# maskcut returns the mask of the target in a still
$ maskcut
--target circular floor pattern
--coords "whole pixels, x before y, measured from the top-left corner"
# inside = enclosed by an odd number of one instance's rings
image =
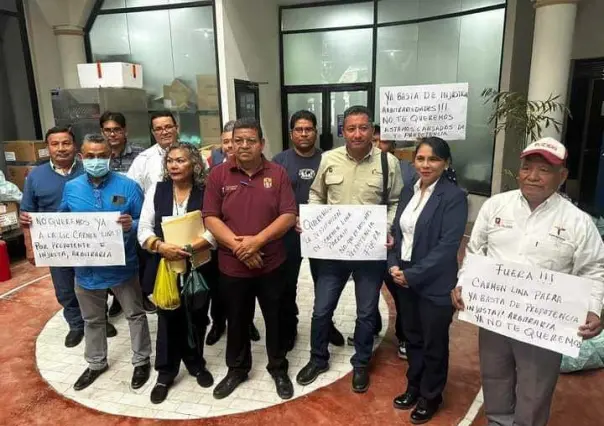
[[[265,331],[260,311],[257,306],[255,323],[262,337],[260,341],[252,344],[253,366],[248,381],[243,384],[229,397],[223,400],[215,400],[212,395],[212,390],[199,387],[193,377],[189,376],[183,367],[165,402],[156,406],[150,402],[149,395],[158,375],[154,372],[146,385],[138,390],[132,390],[129,385],[132,373],[130,341],[127,323],[123,314],[112,320],[118,331],[118,336],[108,340],[108,354],[109,370],[100,377],[86,390],[75,392],[72,386],[87,366],[83,356],[84,345],[69,349],[63,346],[64,337],[68,330],[61,311],[51,318],[37,338],[36,347],[36,362],[41,375],[58,393],[83,405],[103,412],[145,418],[176,419],[197,419],[245,412],[270,407],[284,402],[276,394],[273,381],[265,368],[267,361],[264,339]],[[331,346],[330,370],[310,385],[302,387],[295,382],[294,377],[309,359],[310,323],[313,299],[313,287],[307,260],[302,265],[299,281],[298,297],[299,315],[299,334],[296,346],[288,355],[290,367],[289,373],[294,383],[295,399],[336,381],[352,370],[349,360],[354,351],[353,346],[337,347]],[[354,284],[349,282],[344,291],[333,319],[345,337],[352,334],[356,315]],[[214,376],[216,384],[225,376],[227,370],[224,359],[225,353],[226,335],[217,344],[204,349],[208,368]],[[380,311],[384,322],[382,330],[388,330],[388,310],[385,300],[380,297]],[[157,326],[157,316],[148,315],[153,345]],[[376,340],[374,348],[381,342],[381,338]]]

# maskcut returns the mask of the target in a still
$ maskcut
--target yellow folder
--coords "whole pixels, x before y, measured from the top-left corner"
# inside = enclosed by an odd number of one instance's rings
[[[201,211],[196,210],[181,216],[164,218],[161,224],[165,242],[183,247],[188,244],[190,244],[202,237],[205,231],[202,218]],[[191,259],[192,264],[194,268],[208,261],[211,255],[209,249],[194,254]],[[186,260],[169,261],[170,268],[177,273],[182,273],[186,272]]]

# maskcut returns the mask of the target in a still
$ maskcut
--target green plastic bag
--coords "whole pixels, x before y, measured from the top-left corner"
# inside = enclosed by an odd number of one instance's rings
[[[193,313],[197,310],[202,309],[207,302],[209,297],[209,287],[201,272],[195,269],[192,269],[185,281],[182,291],[183,304],[186,312],[188,324],[188,342],[190,347],[192,348],[196,347],[197,343],[195,337],[195,327],[192,318]]]
[[[180,307],[181,302],[177,283],[178,279],[177,273],[171,270],[168,263],[162,258],[159,264],[155,281],[153,295],[154,304],[160,309],[165,310],[174,310]]]

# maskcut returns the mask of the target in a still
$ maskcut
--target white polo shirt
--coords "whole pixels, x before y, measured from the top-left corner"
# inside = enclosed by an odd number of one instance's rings
[[[490,197],[484,204],[477,217],[467,249],[468,253],[483,255],[499,260],[525,264],[594,280],[588,310],[600,315],[604,293],[604,245],[595,225],[589,216],[558,194],[554,194],[532,212],[527,201],[518,189]]]

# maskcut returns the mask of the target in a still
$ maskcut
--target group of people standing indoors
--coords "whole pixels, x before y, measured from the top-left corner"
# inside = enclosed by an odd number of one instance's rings
[[[33,212],[88,212],[119,211],[126,253],[126,266],[51,268],[53,283],[70,329],[64,344],[73,348],[85,337],[85,357],[89,366],[73,386],[77,390],[86,388],[108,369],[106,339],[117,333],[107,319],[123,311],[130,326],[134,370],[131,387],[140,389],[150,377],[151,340],[145,311],[158,313],[155,367],[159,375],[150,395],[153,404],[166,400],[182,363],[202,388],[212,387],[215,381],[204,360],[204,344],[215,344],[226,330],[226,375],[212,390],[216,399],[228,397],[247,378],[252,366],[251,341],[261,338],[253,323],[257,299],[264,318],[269,371],[280,399],[290,399],[294,393],[286,354],[294,347],[298,331],[297,283],[302,260],[298,216],[300,204],[349,205],[387,205],[388,261],[309,259],[314,291],[309,362],[295,375],[299,385],[308,385],[329,369],[329,345],[345,346],[345,339],[334,323],[333,315],[343,290],[351,275],[355,285],[356,324],[348,343],[354,346],[351,391],[361,393],[368,391],[374,340],[382,326],[377,304],[383,282],[394,298],[399,357],[408,359],[406,389],[392,401],[395,409],[410,410],[411,423],[427,423],[441,407],[448,374],[450,325],[456,308],[464,309],[460,291],[457,287],[458,251],[468,220],[467,194],[457,186],[450,147],[442,138],[430,137],[418,140],[412,162],[400,161],[392,154],[394,143],[379,139],[379,128],[371,123],[372,112],[360,105],[345,110],[343,128],[346,145],[323,153],[317,146],[317,119],[311,111],[297,111],[290,119],[291,148],[276,155],[271,162],[263,156],[265,142],[259,122],[248,117],[225,124],[221,147],[205,160],[196,147],[178,141],[178,124],[170,112],[154,113],[149,124],[157,144],[143,151],[128,144],[125,117],[119,113],[106,112],[100,119],[101,134],[85,136],[79,151],[70,128],[52,128],[46,134],[51,161],[35,168],[27,178],[20,219],[27,236]],[[604,252],[595,228],[577,208],[556,194],[564,180],[566,151],[561,143],[548,139],[524,150],[519,178],[520,190],[492,197],[481,210],[468,246],[473,253],[542,266],[599,280],[582,334],[586,338],[599,334]],[[493,425],[545,425],[560,359],[557,355],[481,330],[480,351],[486,413]],[[213,252],[209,262],[196,266],[210,285],[210,300],[188,319],[183,307],[170,311],[155,308],[150,300],[160,259],[182,260],[208,248]],[[201,210],[206,232],[185,248],[163,241],[162,219]],[[579,232],[569,227],[568,251],[545,250],[538,256],[516,254],[526,235],[542,239],[560,215],[581,227]],[[505,217],[512,227],[496,227],[495,217]],[[108,293],[114,294],[112,306],[107,310]]]

